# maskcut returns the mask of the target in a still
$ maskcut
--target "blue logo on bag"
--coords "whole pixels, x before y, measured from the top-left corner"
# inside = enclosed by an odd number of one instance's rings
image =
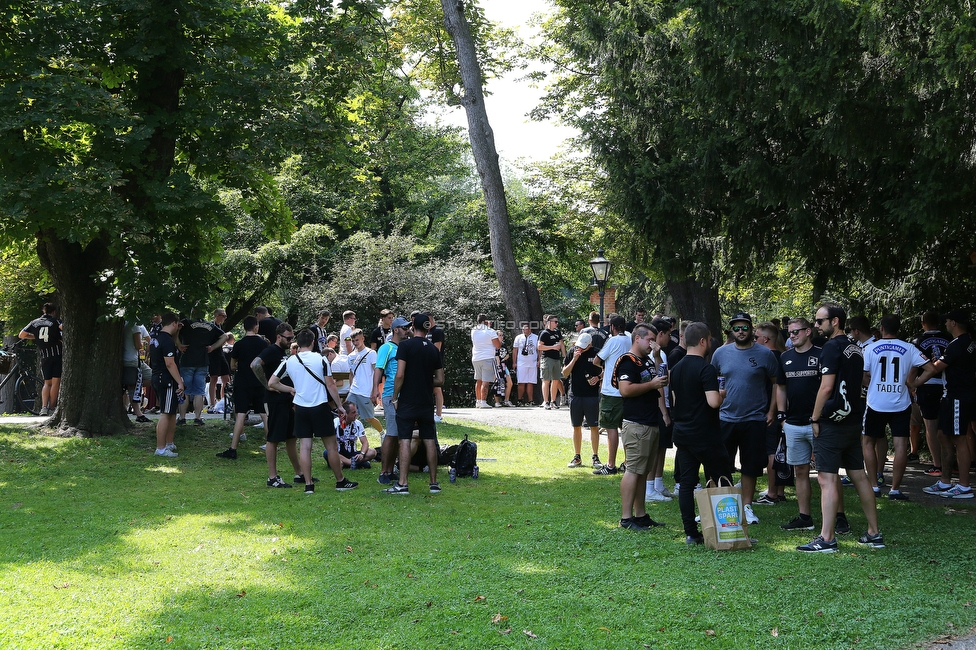
[[[730,496],[723,498],[716,503],[715,508],[715,514],[717,525],[721,528],[737,528],[740,526],[739,521],[739,508],[738,499]]]

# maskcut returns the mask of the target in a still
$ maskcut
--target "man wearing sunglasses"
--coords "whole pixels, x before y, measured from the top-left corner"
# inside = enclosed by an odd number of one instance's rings
[[[287,356],[294,337],[293,327],[286,322],[277,325],[275,344],[267,347],[251,362],[251,368],[257,380],[266,390],[268,411],[266,432],[267,440],[265,451],[269,476],[266,486],[274,488],[292,488],[292,483],[284,481],[277,473],[277,458],[278,444],[284,442],[288,457],[292,464],[296,483],[302,473],[297,446],[297,440],[294,436],[294,417],[293,398],[290,392],[270,389],[265,371],[274,372]],[[287,377],[281,381],[287,387],[294,388],[291,378]]]
[[[720,377],[725,377],[726,397],[720,409],[720,422],[723,440],[732,460],[738,452],[741,470],[743,509],[747,524],[758,524],[759,520],[752,508],[757,480],[767,465],[766,442],[766,428],[775,421],[776,401],[767,399],[766,382],[775,383],[779,370],[777,359],[771,350],[754,342],[752,317],[747,312],[739,312],[729,322],[734,344],[720,347],[713,353],[712,364]]]
[[[820,361],[821,382],[811,418],[821,497],[822,522],[821,534],[808,543],[797,547],[800,552],[834,553],[838,550],[835,534],[836,515],[842,502],[840,483],[838,477],[840,467],[844,467],[857,490],[868,525],[867,533],[857,540],[860,544],[874,548],[884,548],[885,544],[879,530],[875,494],[864,468],[861,440],[862,420],[864,405],[861,388],[863,377],[864,360],[861,348],[847,337],[844,331],[847,320],[846,310],[835,304],[824,304],[816,313],[815,324],[820,333],[829,339],[822,349]]]

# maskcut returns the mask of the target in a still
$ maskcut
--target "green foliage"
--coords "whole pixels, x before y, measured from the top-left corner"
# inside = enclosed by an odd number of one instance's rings
[[[42,304],[48,301],[53,291],[48,276],[40,264],[35,254],[22,244],[16,244],[4,249],[0,249],[0,277],[4,278],[0,285],[0,320],[2,324],[0,335],[15,335],[29,322],[40,315]]]
[[[457,442],[467,433],[479,446],[481,477],[448,484],[441,468],[442,494],[426,494],[426,475],[411,474],[409,497],[380,495],[376,467],[347,473],[361,484],[357,490],[336,494],[316,441],[315,472],[322,478],[314,495],[264,487],[267,461],[253,440],[242,444],[237,462],[215,462],[214,453],[225,448],[230,425],[212,419],[207,427],[178,437],[180,459],[155,461],[152,426],[138,426],[133,435],[99,439],[43,437],[9,424],[0,430],[5,506],[0,525],[0,631],[5,645],[26,650],[37,648],[261,647],[274,648],[558,647],[803,648],[905,648],[972,628],[976,620],[968,601],[973,589],[972,519],[968,505],[929,507],[916,503],[878,503],[887,549],[872,552],[842,538],[840,554],[809,557],[792,550],[804,537],[779,530],[774,517],[751,531],[761,540],[754,550],[722,554],[683,543],[676,502],[648,506],[652,517],[669,525],[644,534],[619,529],[619,480],[564,468],[572,447],[567,438],[454,422],[437,426],[441,444]],[[863,525],[856,498],[847,501],[854,530]],[[289,480],[289,463],[281,453],[278,470]]]

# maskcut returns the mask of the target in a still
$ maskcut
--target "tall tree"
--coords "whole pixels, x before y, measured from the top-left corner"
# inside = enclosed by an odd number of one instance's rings
[[[489,122],[485,106],[483,80],[475,42],[465,14],[465,3],[461,0],[441,0],[445,27],[454,44],[462,88],[461,103],[467,116],[469,139],[485,198],[490,236],[492,262],[499,282],[501,293],[510,317],[516,323],[541,319],[542,314],[533,313],[528,295],[533,289],[522,277],[513,252],[509,216],[504,186],[492,129]]]
[[[0,31],[0,166],[0,242],[32,238],[57,291],[66,325],[63,388],[54,424],[65,431],[90,435],[119,432],[126,424],[118,389],[122,342],[121,312],[167,305],[186,308],[209,291],[221,231],[231,219],[215,195],[220,186],[239,188],[249,199],[273,207],[272,170],[300,139],[326,141],[355,65],[363,26],[373,15],[372,3],[348,1],[339,6],[299,1],[282,8],[256,0],[197,3],[188,0],[124,1],[108,4],[72,3],[41,4],[26,0],[12,0],[5,11],[6,29]],[[291,227],[289,215],[270,209],[260,211],[270,234],[286,233]]]

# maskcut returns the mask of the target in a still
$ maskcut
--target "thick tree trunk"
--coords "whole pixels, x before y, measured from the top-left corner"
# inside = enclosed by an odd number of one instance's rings
[[[699,278],[690,275],[683,278],[666,277],[665,283],[681,318],[685,320],[701,321],[707,324],[715,337],[724,340],[717,288],[710,283],[706,284],[702,283]]]
[[[482,186],[487,208],[491,254],[502,297],[510,318],[517,323],[533,319],[524,284],[513,253],[506,197],[492,131],[485,108],[482,77],[470,28],[465,18],[462,0],[441,0],[446,29],[455,44],[463,88],[462,104],[468,121],[469,139]]]
[[[40,260],[50,274],[57,291],[57,298],[63,323],[64,354],[62,379],[56,413],[48,423],[64,435],[96,436],[123,433],[130,427],[122,405],[121,376],[123,340],[123,322],[119,319],[99,319],[104,313],[104,300],[112,284],[103,274],[115,264],[103,241],[97,240],[84,247],[58,238],[53,231],[44,231],[38,235],[37,250]]]

